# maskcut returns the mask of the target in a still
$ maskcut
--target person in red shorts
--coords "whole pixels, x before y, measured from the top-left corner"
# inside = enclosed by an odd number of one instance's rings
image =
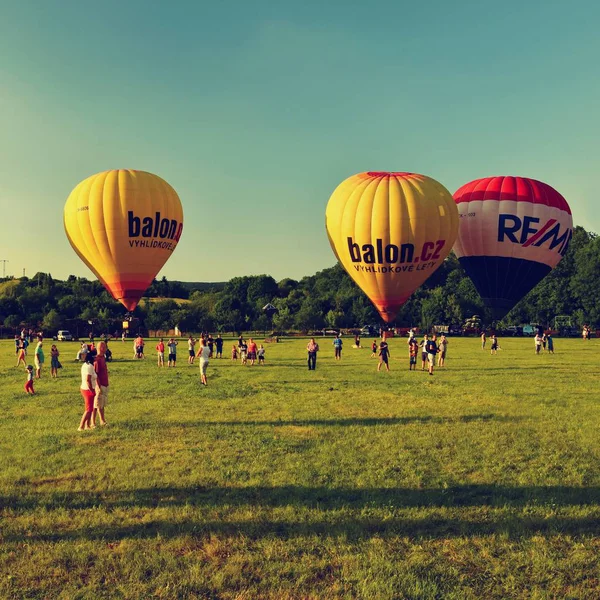
[[[94,368],[95,355],[91,353],[87,353],[84,358],[84,361],[81,368],[81,383],[80,390],[84,399],[85,407],[78,431],[82,431],[91,429],[91,418],[93,413],[94,405],[95,392],[97,377]]]
[[[33,366],[29,364],[26,368],[27,374],[27,379],[24,387],[25,391],[29,394],[35,394],[33,384]]]

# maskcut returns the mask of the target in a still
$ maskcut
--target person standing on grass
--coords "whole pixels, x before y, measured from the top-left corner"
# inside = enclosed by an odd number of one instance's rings
[[[257,352],[258,362],[259,365],[264,365],[265,361],[265,349],[261,343],[258,348]]]
[[[419,345],[422,349],[421,355],[422,363],[422,371],[424,371],[428,360],[428,353],[426,349],[427,343],[430,341],[428,337],[428,334],[424,334],[424,338],[422,342],[421,341]]]
[[[333,341],[335,360],[341,360],[343,342],[339,334],[338,333]]]
[[[216,348],[216,358],[222,358],[223,345],[224,343],[220,333],[218,334],[216,339],[214,340]]]
[[[377,357],[378,349],[378,348],[376,340],[373,340],[371,346],[372,353],[370,358]]]
[[[428,369],[429,375],[433,376],[433,372],[435,363],[435,357],[438,352],[438,346],[437,346],[435,337],[434,335],[433,339],[427,340],[427,341],[424,347],[427,353]]]
[[[89,353],[84,356],[84,361],[81,368],[81,383],[80,388],[81,394],[84,400],[84,412],[81,419],[78,431],[88,430],[92,428],[91,421],[94,408],[94,400],[97,377],[94,368],[95,356]]]
[[[389,373],[390,370],[389,365],[389,361],[390,353],[388,344],[386,340],[383,338],[379,345],[379,353],[378,351],[379,361],[377,371],[380,372],[382,364],[385,364],[386,369]]]
[[[56,345],[53,344],[51,347],[51,378],[57,378],[57,373],[60,366],[59,357],[60,353]]]
[[[444,367],[448,343],[449,343],[445,335],[446,334],[442,334],[439,341],[438,350],[439,355],[438,358],[438,367]]]
[[[241,365],[246,365],[247,363],[248,346],[246,342],[242,339],[242,340],[238,348],[240,356]]]
[[[543,351],[546,351],[547,343],[547,335],[545,331],[542,336],[542,343]]]
[[[550,353],[554,354],[554,348],[552,335],[549,333],[548,332],[547,339],[547,349],[548,353]]]
[[[21,338],[17,335],[14,336],[15,349],[15,353],[18,358],[19,350],[22,344],[21,342]]]
[[[96,358],[94,362],[94,369],[97,377],[95,389],[96,393],[94,399],[93,412],[91,422],[92,429],[96,424],[96,417],[99,416],[100,420],[100,425],[106,425],[105,410],[108,398],[109,384],[108,371],[105,360],[106,347],[106,343],[102,341],[98,345],[98,350]]]
[[[355,344],[354,344],[356,348],[360,348],[361,347],[360,336],[358,333],[356,336],[355,334]]]
[[[172,338],[170,338],[168,345],[169,352],[168,361],[168,367],[176,367],[176,358],[177,344],[179,343]]]
[[[201,383],[206,386],[207,384],[207,379],[206,374],[209,363],[210,353],[210,349],[207,342],[204,338],[201,338],[199,344],[199,349],[197,353],[197,357],[199,358],[199,364],[201,380]]]
[[[25,358],[26,357],[24,345],[23,344],[21,340],[17,356],[17,362],[16,367],[19,367],[21,362],[22,362],[25,367],[26,363]]]
[[[163,338],[160,338],[158,343],[156,347],[157,353],[157,366],[160,367],[164,367],[164,356],[165,346],[163,340]]]
[[[498,341],[497,337],[494,333],[491,337],[491,355],[493,355],[497,354],[498,346]]]
[[[40,341],[37,344],[35,352],[35,358],[34,360],[36,368],[36,378],[39,379],[41,378],[41,372],[45,359],[43,349],[42,347],[44,342]]]
[[[409,370],[416,370],[417,357],[418,351],[418,344],[417,340],[412,336],[409,340]]]
[[[534,340],[535,348],[535,354],[538,355],[540,354],[542,347],[542,337],[541,337],[538,332],[535,336]]]
[[[315,338],[311,338],[307,345],[308,359],[308,370],[315,370],[316,366],[317,354],[319,350],[319,345],[316,343]]]
[[[231,360],[237,362],[238,354],[238,345],[237,347],[234,343],[232,346],[231,355]]]
[[[194,363],[195,351],[195,346],[196,340],[190,335],[188,339],[188,361],[189,365]]]
[[[485,350],[486,343],[487,339],[486,336],[485,331],[482,331],[481,336],[481,346],[482,350]]]
[[[257,349],[258,351],[257,345],[253,340],[252,338],[249,338],[248,345],[248,358],[250,361],[250,366],[253,366],[256,360],[257,356]]]
[[[35,394],[34,389],[34,385],[33,378],[34,380],[33,371],[33,366],[28,364],[26,368],[27,376],[26,382],[24,388],[27,393],[33,395]]]

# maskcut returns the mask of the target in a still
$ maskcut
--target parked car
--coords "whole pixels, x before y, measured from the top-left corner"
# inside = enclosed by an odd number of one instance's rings
[[[504,336],[511,337],[522,336],[524,332],[522,328],[515,326],[508,326],[503,333]]]
[[[364,325],[360,332],[360,335],[365,336],[375,336],[379,335],[379,329],[374,326],[368,325]]]
[[[535,336],[540,330],[543,334],[543,328],[540,326],[536,324],[531,324],[527,325],[524,325],[522,329],[524,337],[525,336]]]
[[[73,341],[73,337],[71,333],[67,330],[59,330],[57,334],[57,340],[60,341]]]

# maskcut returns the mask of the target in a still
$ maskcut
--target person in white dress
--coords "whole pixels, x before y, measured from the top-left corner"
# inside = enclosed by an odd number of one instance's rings
[[[207,379],[206,375],[209,362],[210,350],[205,339],[201,338],[199,342],[199,349],[196,355],[199,359],[199,365],[202,385],[207,385]]]

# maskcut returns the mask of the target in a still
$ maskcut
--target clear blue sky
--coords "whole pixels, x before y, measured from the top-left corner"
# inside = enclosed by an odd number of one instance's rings
[[[485,2],[349,2],[181,1],[0,0],[0,259],[8,259],[7,274],[47,272],[60,279],[72,274],[92,276],[67,243],[62,224],[62,208],[71,189],[86,176],[111,168],[134,168],[158,173],[178,191],[184,205],[185,227],[180,245],[160,275],[188,281],[223,281],[237,275],[268,273],[278,279],[310,274],[335,263],[324,229],[324,211],[329,196],[340,180],[364,170],[403,170],[424,173],[441,181],[452,192],[471,179],[495,174],[532,176],[555,186],[570,202],[576,224],[600,232],[597,190],[600,123],[600,37],[597,32],[600,10],[597,2]]]

